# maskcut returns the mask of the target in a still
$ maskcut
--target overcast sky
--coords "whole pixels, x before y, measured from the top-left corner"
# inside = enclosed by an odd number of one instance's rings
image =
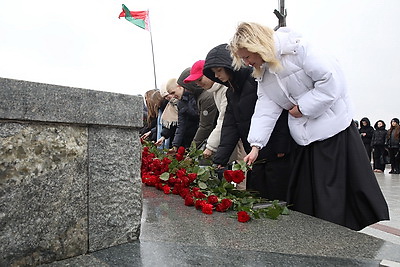
[[[223,0],[184,1],[180,0],[128,0],[120,2],[113,0],[73,0],[63,1],[41,0],[0,0],[0,77],[129,94],[142,94],[155,87],[150,33],[118,17],[123,3],[132,11],[149,9],[154,51],[157,87],[171,78],[178,77],[184,69],[200,59],[204,59],[208,51],[216,45],[229,42],[238,23],[242,21],[252,21],[275,27],[278,21],[272,11],[278,8],[278,0],[249,1]],[[356,121],[366,116],[373,122],[382,118],[388,125],[391,117],[399,117],[400,83],[400,0],[286,0],[288,26],[298,31],[317,45],[334,54],[341,62],[346,74],[351,95],[356,108]]]

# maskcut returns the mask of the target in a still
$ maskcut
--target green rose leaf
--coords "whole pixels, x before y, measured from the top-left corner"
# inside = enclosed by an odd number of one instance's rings
[[[165,172],[160,175],[160,179],[164,181],[168,181],[169,180],[169,176],[170,176],[168,172]]]
[[[198,185],[200,189],[207,189],[207,184],[203,182],[199,182]]]

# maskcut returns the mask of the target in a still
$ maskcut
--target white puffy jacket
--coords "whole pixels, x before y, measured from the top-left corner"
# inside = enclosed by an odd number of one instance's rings
[[[258,81],[258,99],[252,119],[248,140],[251,145],[263,147],[267,144],[275,124],[283,109],[291,109],[294,105],[298,105],[303,115],[300,119],[289,115],[288,121],[291,134],[295,141],[300,145],[307,145],[318,140],[323,140],[333,136],[350,126],[353,116],[353,107],[348,92],[344,76],[338,62],[333,58],[317,50],[302,40],[299,35],[287,28],[280,28],[274,36],[277,53],[283,69],[275,73],[269,69],[267,63],[263,64],[264,74]]]

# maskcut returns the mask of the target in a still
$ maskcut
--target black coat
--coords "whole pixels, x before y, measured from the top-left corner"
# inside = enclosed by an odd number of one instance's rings
[[[186,148],[190,147],[191,142],[192,142],[198,128],[199,122],[199,114],[196,101],[194,94],[186,90],[185,91],[178,103],[178,124],[172,145],[175,147],[179,147],[182,146]]]
[[[226,94],[228,102],[221,131],[221,140],[218,148],[213,160],[215,164],[226,165],[239,139],[241,139],[246,153],[251,152],[251,147],[247,140],[251,121],[257,99],[257,81],[251,76],[252,68],[244,67],[237,71],[233,69],[229,49],[228,51],[225,43],[214,48],[208,53],[203,70],[203,74],[212,80],[228,87]],[[282,113],[281,117],[271,137],[272,141],[268,149],[268,145],[260,151],[258,159],[262,159],[276,157],[275,153],[288,153],[291,139],[287,122],[288,111]],[[214,72],[210,69],[214,67],[223,67],[230,73],[231,77],[230,82],[223,82],[214,76]],[[270,150],[273,145],[274,151]]]
[[[386,141],[387,130],[385,128],[385,124],[382,120],[383,125],[382,127],[378,127],[377,124],[378,122],[375,123],[374,127],[375,129],[372,137],[371,144],[373,147],[378,146],[384,146]]]
[[[366,134],[365,136],[361,136],[361,138],[364,144],[369,145],[371,145],[372,136],[374,131],[374,129],[370,124],[370,122],[368,118],[362,118],[362,119],[360,122],[360,127],[359,132],[360,134],[364,133]],[[365,126],[363,126],[363,121],[367,122],[367,125]]]
[[[146,122],[146,126],[145,126],[139,130],[139,134],[142,135],[148,132],[149,131],[151,131],[151,133],[147,139],[149,141],[157,141],[157,117],[154,118],[150,120],[150,124],[148,124],[146,120],[145,124]]]

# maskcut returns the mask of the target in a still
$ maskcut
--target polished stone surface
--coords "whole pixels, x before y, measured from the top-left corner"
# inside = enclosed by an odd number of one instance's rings
[[[215,213],[211,215],[206,215],[192,207],[185,206],[182,199],[175,195],[167,195],[151,187],[143,187],[144,193],[141,236],[138,241],[102,250],[76,258],[53,263],[48,266],[378,266],[383,259],[400,263],[400,245],[362,233],[358,232],[296,212],[286,216],[281,216],[278,220],[262,219],[256,220],[246,223],[239,223],[236,219],[229,216],[235,213]]]
[[[390,221],[383,221],[378,223],[378,224],[367,227],[360,232],[362,232],[400,245],[400,174],[389,174],[390,169],[388,165],[384,173],[376,173],[376,177],[384,195],[389,207],[390,217]],[[381,226],[387,226],[386,228]]]

